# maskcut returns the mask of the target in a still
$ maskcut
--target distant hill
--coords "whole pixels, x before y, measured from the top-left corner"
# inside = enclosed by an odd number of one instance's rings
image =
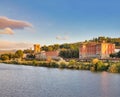
[[[0,54],[4,54],[7,53],[5,54],[14,53],[17,51],[15,50],[0,50]]]

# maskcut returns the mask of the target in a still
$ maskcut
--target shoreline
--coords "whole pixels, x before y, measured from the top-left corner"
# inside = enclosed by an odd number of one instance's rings
[[[51,68],[65,69],[78,70],[88,70],[92,72],[102,72],[104,71],[112,73],[120,73],[120,62],[116,63],[100,63],[101,61],[96,64],[94,64],[90,62],[73,62],[75,61],[65,62],[53,61],[49,62],[45,61],[38,61],[35,60],[31,61],[0,61],[0,63],[11,64],[19,65],[30,66],[44,67]]]

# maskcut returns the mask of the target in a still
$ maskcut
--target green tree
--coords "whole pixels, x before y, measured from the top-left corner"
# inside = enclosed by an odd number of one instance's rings
[[[21,50],[17,50],[15,53],[15,57],[18,58],[22,58],[23,56],[23,51]]]
[[[1,56],[1,60],[6,61],[4,60],[9,60],[9,55],[7,54],[2,54]]]
[[[52,46],[48,46],[48,51],[53,51],[53,47]]]
[[[53,44],[53,50],[58,50],[59,48],[59,44],[55,44],[54,46]]]
[[[120,50],[117,54],[117,57],[120,58]]]
[[[24,53],[33,53],[34,51],[30,49],[27,49],[22,52]]]

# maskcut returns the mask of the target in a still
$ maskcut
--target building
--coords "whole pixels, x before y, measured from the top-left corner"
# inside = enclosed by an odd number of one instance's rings
[[[34,53],[39,53],[40,51],[40,45],[38,44],[34,44]]]
[[[79,57],[80,59],[91,58],[103,58],[101,59],[105,58],[109,58],[109,56],[110,54],[115,52],[115,44],[109,43],[104,43],[106,42],[101,43],[97,43],[91,42],[92,43],[88,43],[80,45],[79,52]]]
[[[40,60],[45,60],[49,57],[52,59],[58,59],[59,57],[59,52],[57,51],[50,51],[44,52],[46,51],[42,51],[39,53],[35,54],[35,59]]]
[[[46,51],[46,56],[49,57],[51,57],[53,59],[57,58],[59,56],[59,52],[57,51],[48,51],[47,53]]]

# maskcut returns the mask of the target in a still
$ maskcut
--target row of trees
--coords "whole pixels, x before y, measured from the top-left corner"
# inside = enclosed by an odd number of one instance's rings
[[[56,44],[47,46],[45,45],[41,47],[41,50],[48,51],[54,51],[64,49],[72,49],[73,50],[78,49],[80,44],[78,43],[70,44],[64,43],[66,44],[60,44],[62,45]]]
[[[23,56],[23,51],[22,50],[18,50],[14,53],[16,54],[8,53],[10,54],[1,54],[0,59],[3,60],[9,60],[17,58],[22,58]]]
[[[79,58],[79,50],[77,49],[75,50],[70,49],[66,50],[61,50],[59,54],[59,56],[63,57],[64,58]]]
[[[113,43],[117,46],[120,46],[120,38],[115,38],[100,36],[102,37],[94,38],[91,40],[88,41],[91,42],[91,41],[94,42],[102,42],[103,40],[109,43]]]

